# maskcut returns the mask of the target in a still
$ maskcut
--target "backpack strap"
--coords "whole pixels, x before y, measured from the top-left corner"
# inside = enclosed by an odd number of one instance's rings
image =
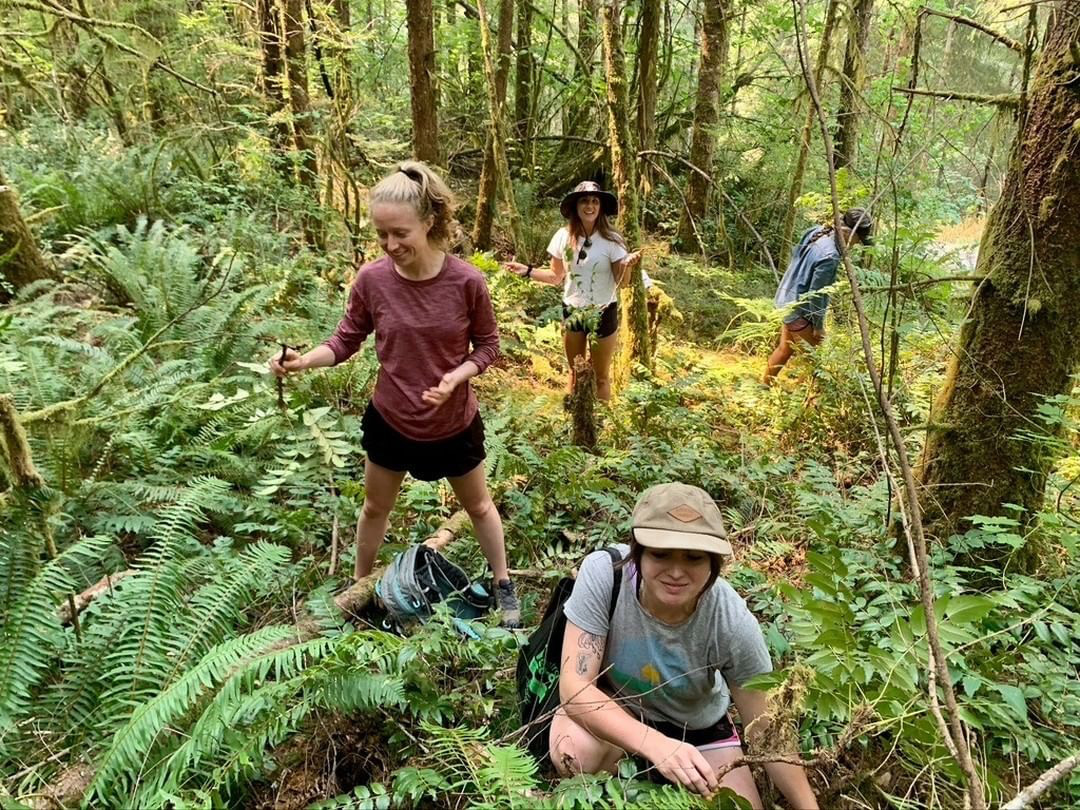
[[[617,563],[621,562],[623,558],[619,550],[614,547],[609,547],[605,549],[611,558],[613,569],[613,582],[608,612],[609,628],[610,630],[610,623],[616,608],[618,596],[621,587],[622,577],[622,567],[617,567]]]

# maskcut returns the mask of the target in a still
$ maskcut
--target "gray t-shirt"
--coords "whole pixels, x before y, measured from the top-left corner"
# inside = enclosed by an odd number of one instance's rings
[[[583,630],[606,639],[600,687],[631,711],[652,720],[672,722],[693,729],[707,728],[719,721],[729,708],[730,696],[726,681],[738,686],[754,676],[772,671],[771,661],[759,624],[742,599],[728,583],[720,578],[700,599],[694,614],[679,626],[666,625],[644,611],[637,597],[637,570],[631,562],[623,568],[622,585],[609,629],[608,614],[613,578],[611,556],[603,550],[589,554],[583,562],[571,595],[563,607],[567,618]],[[630,552],[627,544],[618,547],[624,557]]]

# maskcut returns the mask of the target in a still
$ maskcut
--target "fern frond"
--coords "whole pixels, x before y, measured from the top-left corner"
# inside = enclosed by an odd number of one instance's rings
[[[485,748],[487,755],[487,762],[478,769],[480,792],[490,799],[496,797],[525,797],[528,791],[535,789],[538,783],[535,775],[538,769],[537,761],[527,752],[516,746],[497,746],[488,744]]]
[[[23,714],[30,708],[30,690],[49,668],[62,642],[62,631],[56,610],[62,596],[75,588],[74,570],[93,571],[113,543],[111,537],[95,536],[78,541],[46,564],[21,587],[15,582],[8,582],[7,595],[11,605],[0,628],[0,722]]]
[[[234,670],[247,671],[253,664],[246,662],[287,641],[295,632],[295,628],[287,626],[272,626],[223,643],[213,649],[195,666],[168,689],[136,708],[129,721],[116,732],[109,747],[100,760],[94,780],[87,794],[90,799],[96,797],[107,803],[120,795],[118,791],[127,792],[142,769],[144,760],[164,729],[176,719],[191,710],[200,697],[223,681],[236,677]],[[265,657],[257,660],[266,664],[261,670],[264,674],[270,665]]]

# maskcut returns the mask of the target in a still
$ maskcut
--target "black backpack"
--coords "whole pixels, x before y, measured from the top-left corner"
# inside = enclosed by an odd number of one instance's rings
[[[516,679],[522,725],[528,750],[537,759],[543,761],[548,755],[549,748],[548,731],[552,717],[560,702],[559,679],[562,660],[562,648],[566,622],[563,606],[573,590],[574,580],[564,576],[556,585],[539,625],[519,652],[516,670]],[[608,615],[610,621],[615,609],[622,578],[621,568],[614,566],[623,559],[617,548],[605,549],[611,557],[613,568],[613,582]]]

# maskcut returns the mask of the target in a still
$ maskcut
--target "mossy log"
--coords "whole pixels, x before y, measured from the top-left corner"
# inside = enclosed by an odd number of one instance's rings
[[[0,303],[7,303],[20,288],[36,281],[55,277],[56,273],[42,255],[33,236],[21,214],[14,187],[8,186],[3,173],[0,169]]]

